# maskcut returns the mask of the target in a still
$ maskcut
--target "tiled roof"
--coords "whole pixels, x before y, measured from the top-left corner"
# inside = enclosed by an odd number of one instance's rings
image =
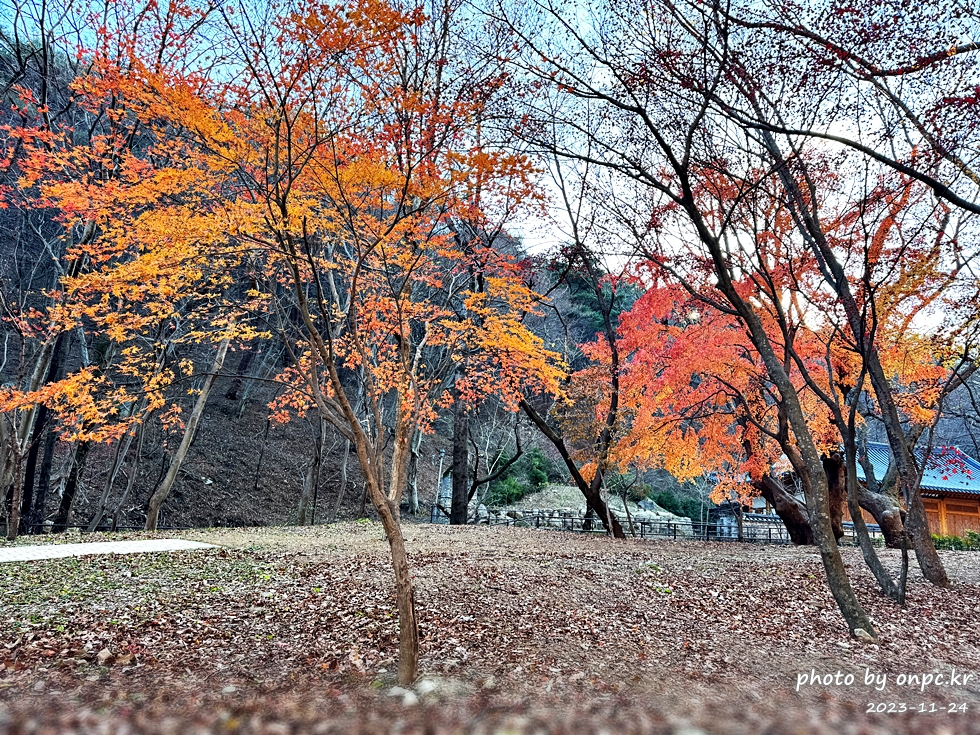
[[[980,495],[980,463],[957,448],[949,446],[934,447],[921,483],[921,488],[925,490],[966,493]],[[867,443],[868,456],[873,466],[876,479],[880,481],[884,476],[889,464],[889,446],[884,443]],[[857,472],[859,480],[865,480],[865,473],[859,462]],[[922,461],[924,451],[920,448],[916,452],[918,460]]]

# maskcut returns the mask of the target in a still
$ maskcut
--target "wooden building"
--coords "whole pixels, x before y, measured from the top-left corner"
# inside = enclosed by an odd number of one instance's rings
[[[980,463],[956,447],[945,446],[934,448],[923,475],[921,490],[930,529],[934,534],[964,536],[968,529],[980,533]],[[889,465],[889,448],[887,444],[869,442],[867,446],[868,456],[874,468],[875,477],[879,480],[883,478]],[[858,480],[865,481],[864,469],[858,464]]]

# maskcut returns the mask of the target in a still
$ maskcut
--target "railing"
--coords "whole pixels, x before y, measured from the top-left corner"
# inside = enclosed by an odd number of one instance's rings
[[[619,517],[620,524],[628,537],[641,538],[666,538],[678,540],[761,543],[785,545],[793,543],[788,532],[781,522],[743,522],[741,539],[736,524],[723,522],[658,522],[634,520],[630,523],[627,519]],[[550,516],[536,514],[517,519],[510,517],[491,516],[487,524],[497,526],[510,526],[580,533],[606,534],[605,526],[596,518],[584,518],[577,513],[556,511]],[[843,545],[858,545],[852,523],[844,523],[845,534],[839,542]],[[883,544],[884,539],[877,525],[868,524],[869,534],[876,545]]]

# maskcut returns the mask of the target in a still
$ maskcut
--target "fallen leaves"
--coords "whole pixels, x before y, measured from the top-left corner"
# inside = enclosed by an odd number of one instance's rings
[[[730,722],[765,721],[789,710],[858,717],[860,706],[843,692],[825,701],[794,695],[791,684],[797,669],[834,662],[834,667],[886,671],[927,670],[935,660],[967,671],[980,669],[975,623],[980,604],[980,571],[950,552],[946,562],[958,585],[943,591],[914,580],[904,610],[876,594],[855,550],[845,550],[857,586],[883,636],[877,645],[850,643],[828,592],[812,575],[821,562],[813,550],[762,546],[611,540],[529,530],[409,526],[410,556],[416,575],[424,676],[453,683],[420,697],[419,722],[452,722],[470,707],[510,713],[516,707],[602,706],[611,701],[647,717],[651,708],[689,719],[718,707]],[[385,696],[396,681],[397,628],[391,574],[381,533],[372,525],[342,524],[326,528],[221,532],[208,537],[250,549],[44,561],[0,566],[0,588],[4,591],[0,706],[32,708],[31,687],[39,676],[48,681],[47,692],[63,691],[66,711],[127,701],[133,693],[157,692],[158,704],[194,720],[203,707],[218,713],[228,700],[253,703],[261,712],[285,711],[300,701],[319,716],[340,717],[335,710],[390,712],[407,698]],[[434,695],[442,714],[421,714]],[[731,702],[751,703],[748,713],[732,714]],[[68,595],[50,595],[50,587],[72,590]]]

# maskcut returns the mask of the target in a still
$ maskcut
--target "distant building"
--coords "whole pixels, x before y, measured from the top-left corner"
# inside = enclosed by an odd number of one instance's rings
[[[921,489],[928,522],[931,532],[936,534],[963,536],[969,529],[980,533],[980,463],[956,447],[944,446],[934,448],[923,474]],[[880,481],[884,477],[889,465],[889,448],[888,444],[868,442],[867,447],[868,457],[873,466],[876,479]],[[860,463],[857,468],[858,479],[863,482],[867,479]],[[920,450],[917,457],[921,463],[924,452]]]

